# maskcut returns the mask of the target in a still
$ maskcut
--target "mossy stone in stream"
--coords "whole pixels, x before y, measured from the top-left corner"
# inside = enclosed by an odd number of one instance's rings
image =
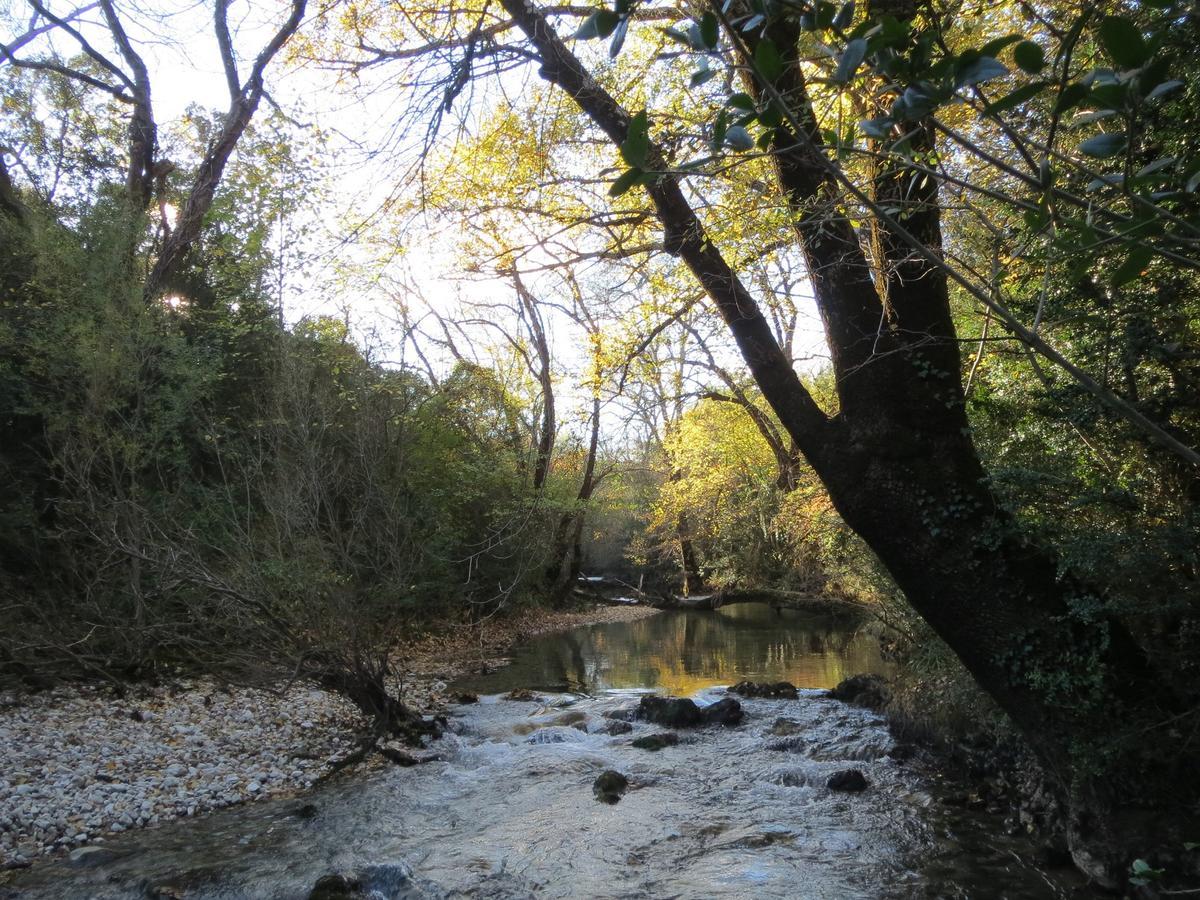
[[[613,770],[606,770],[597,777],[593,784],[593,791],[597,800],[609,804],[616,804],[627,789],[628,783],[626,776]]]
[[[678,736],[672,732],[662,732],[641,737],[632,741],[632,746],[654,752],[658,751],[669,746],[674,746],[678,744]]]

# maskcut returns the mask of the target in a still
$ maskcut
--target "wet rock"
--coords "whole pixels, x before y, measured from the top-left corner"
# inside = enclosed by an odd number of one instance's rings
[[[358,879],[339,874],[331,874],[319,878],[309,895],[308,900],[348,900],[361,897],[360,886]]]
[[[304,803],[292,809],[291,815],[304,820],[309,820],[315,818],[319,811],[318,807],[312,803]]]
[[[383,897],[399,900],[406,898],[428,897],[428,893],[422,886],[414,883],[412,870],[406,863],[395,863],[370,865],[360,871],[356,879],[364,895],[374,898]]]
[[[572,710],[554,717],[549,721],[548,725],[563,726],[574,726],[582,723],[586,723],[587,718],[587,714],[578,710]]]
[[[826,783],[827,789],[845,792],[862,792],[867,788],[869,783],[863,773],[857,769],[850,769],[836,772],[829,777]]]
[[[779,699],[798,699],[797,688],[789,682],[783,681],[774,683],[762,682],[743,681],[733,686],[728,690],[743,697],[752,698]]]
[[[502,699],[510,701],[521,702],[537,702],[542,699],[540,695],[528,689],[522,688],[517,688],[512,690],[507,694],[503,695]]]
[[[597,777],[593,784],[593,792],[598,801],[609,804],[616,804],[627,789],[628,783],[626,776],[613,770],[606,770]]]
[[[696,727],[704,723],[704,716],[702,711],[692,700],[684,698],[662,697],[647,695],[641,699],[637,712],[638,717],[649,722],[671,728]]]
[[[76,868],[89,868],[104,865],[118,859],[121,854],[110,848],[99,846],[84,846],[72,850],[67,859],[69,866]]]
[[[642,698],[638,708],[638,718],[669,728],[684,728],[714,725],[734,726],[740,723],[743,717],[743,713],[740,703],[732,698],[725,698],[705,708],[701,708],[690,699],[666,697],[648,696]]]
[[[624,707],[603,712],[603,716],[608,719],[628,722],[637,718],[639,711],[639,707]]]
[[[470,692],[463,692],[455,695],[455,701],[459,704],[466,705],[478,703],[479,699],[477,694]]]
[[[536,730],[526,739],[525,743],[539,745],[565,743],[570,743],[578,740],[577,730],[572,726],[553,726]]]
[[[776,719],[769,730],[769,734],[782,737],[796,735],[801,731],[801,725],[797,721],[790,719],[781,717]]]
[[[632,732],[633,728],[629,722],[615,719],[610,721],[604,730],[607,734],[615,736]]]
[[[381,755],[400,766],[409,767],[440,759],[437,754],[426,752],[417,752],[410,749],[398,741],[389,741],[375,745]]]
[[[726,727],[732,727],[740,724],[744,717],[744,713],[739,702],[731,698],[725,698],[701,710],[705,725],[718,725]]]
[[[652,752],[656,752],[666,747],[677,745],[679,740],[677,735],[672,732],[662,732],[654,734],[648,735],[636,739],[632,741],[632,746],[640,749],[644,749]]]
[[[828,698],[874,710],[881,710],[889,700],[890,694],[883,678],[872,674],[859,674],[842,681],[832,690],[827,693]]]

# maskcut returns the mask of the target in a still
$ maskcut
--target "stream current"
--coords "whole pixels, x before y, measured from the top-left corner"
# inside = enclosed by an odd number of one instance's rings
[[[636,622],[586,628],[534,641],[518,652],[513,665],[468,686],[488,693],[477,703],[453,708],[447,734],[429,747],[441,758],[413,768],[393,767],[338,779],[302,799],[264,801],[113,838],[105,844],[117,857],[95,868],[73,869],[61,861],[39,865],[0,890],[0,897],[72,897],[305,898],[322,875],[353,872],[366,896],[382,898],[891,898],[895,897],[1038,898],[1062,896],[1062,889],[1027,862],[1033,847],[1000,833],[997,818],[942,805],[936,776],[892,758],[893,740],[876,714],[824,698],[822,691],[844,675],[882,663],[853,626],[762,610],[674,613]],[[666,730],[633,720],[630,734],[607,734],[650,688],[691,697],[703,706],[727,696],[723,686],[745,677],[776,680],[789,677],[803,688],[796,700],[741,700],[746,715],[740,726],[679,730],[679,743],[656,752],[635,748],[632,739]],[[609,768],[627,775],[630,788],[615,806],[594,799],[592,781]],[[859,768],[870,784],[862,793],[837,792],[825,786],[832,772]],[[505,700],[497,692],[514,686],[555,687],[529,702]],[[668,633],[683,643],[671,648]]]

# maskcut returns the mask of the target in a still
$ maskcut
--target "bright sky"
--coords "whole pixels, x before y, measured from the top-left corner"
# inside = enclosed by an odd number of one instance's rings
[[[314,122],[334,135],[336,188],[333,192],[335,208],[313,208],[310,213],[325,226],[326,240],[315,277],[294,280],[287,286],[285,308],[291,321],[316,312],[348,317],[361,336],[382,339],[384,359],[400,354],[395,341],[395,307],[387,292],[364,287],[351,293],[330,290],[328,280],[337,266],[371,270],[363,245],[335,240],[345,229],[344,212],[361,217],[378,209],[393,191],[405,147],[397,147],[394,129],[410,100],[397,90],[359,91],[355,96],[334,87],[335,73],[314,67],[296,68],[278,58],[267,76],[272,97],[301,120]],[[180,117],[191,103],[224,110],[229,100],[212,26],[210,4],[201,0],[150,0],[153,9],[140,10],[129,2],[118,3],[131,36],[150,68],[155,112],[161,125]],[[430,245],[416,239],[406,245],[393,265],[392,280],[406,279],[419,290],[423,300],[447,312],[464,300],[480,302],[512,296],[512,285],[483,277],[465,278],[451,247],[443,240]],[[283,0],[268,3],[234,0],[228,18],[244,76],[252,58],[288,10]],[[579,368],[581,342],[576,328],[551,316],[548,324],[556,339],[557,364],[566,372]],[[794,350],[800,358],[825,354],[820,325],[810,303]],[[24,31],[29,19],[25,0],[0,0],[0,24],[9,23],[5,41]],[[108,33],[99,24],[99,10],[91,10],[78,20],[85,35],[108,51]],[[61,35],[53,39],[56,48],[68,57],[78,51],[72,39]],[[363,151],[389,146],[391,160],[367,160]],[[496,98],[498,87],[476,90],[477,105]],[[567,377],[563,386],[565,393],[574,394],[575,377]],[[60,1],[50,7],[63,16],[70,7]],[[513,83],[503,88],[517,93],[523,86]],[[378,77],[381,70],[369,70],[365,78]]]

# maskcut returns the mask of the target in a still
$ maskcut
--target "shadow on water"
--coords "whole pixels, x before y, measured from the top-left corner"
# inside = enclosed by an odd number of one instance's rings
[[[505,691],[518,687],[592,692],[607,689],[648,688],[685,696],[705,688],[744,680],[787,680],[802,688],[830,688],[849,675],[865,672],[887,673],[877,642],[862,622],[775,607],[762,603],[746,603],[709,611],[668,611],[638,621],[607,623],[535,638],[514,652],[510,665],[492,674],[466,678],[457,683],[456,688],[484,693]]]

